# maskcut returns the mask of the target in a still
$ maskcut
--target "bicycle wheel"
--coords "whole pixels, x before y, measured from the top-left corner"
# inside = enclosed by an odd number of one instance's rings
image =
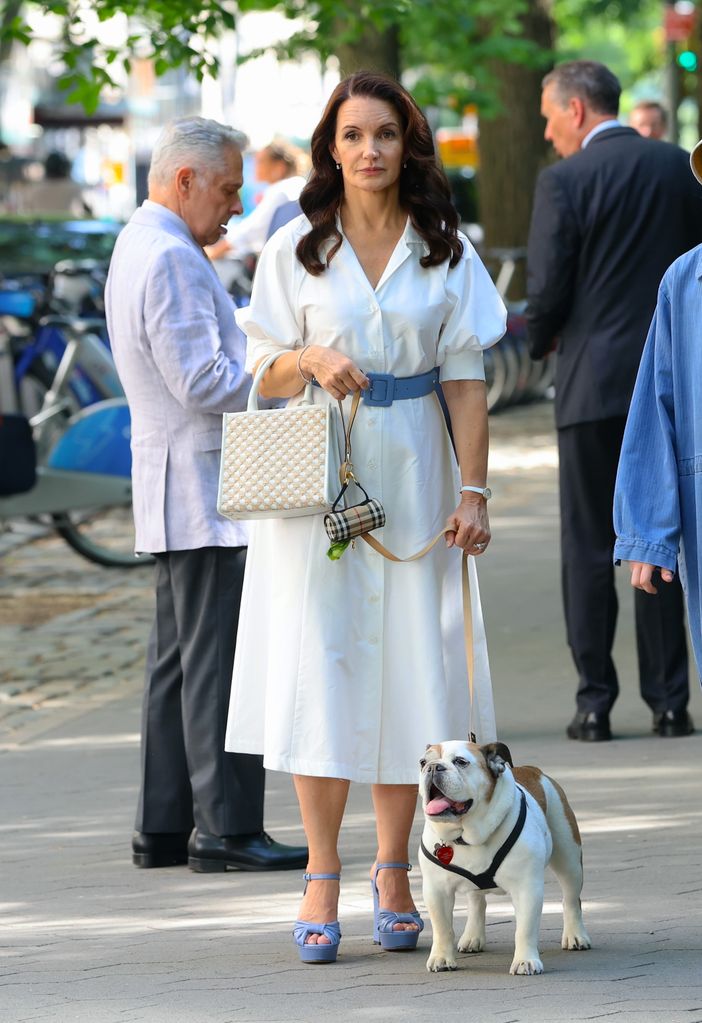
[[[71,419],[64,433],[49,455],[46,465],[48,470],[75,474],[71,503],[57,505],[51,517],[57,531],[74,550],[95,563],[109,567],[133,568],[152,563],[152,557],[135,558],[130,476],[131,456],[129,449],[130,421],[126,398],[115,398],[98,403],[83,410]]]
[[[149,555],[134,557],[134,531],[131,504],[120,507],[93,509],[60,514],[52,516],[54,527],[61,537],[78,553],[89,560],[105,567],[140,568],[153,564],[154,559]]]

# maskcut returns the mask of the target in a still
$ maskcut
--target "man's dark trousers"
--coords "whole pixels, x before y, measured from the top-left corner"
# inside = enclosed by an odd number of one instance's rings
[[[579,677],[577,704],[579,711],[608,714],[618,694],[618,680],[611,654],[618,611],[613,564],[614,536],[612,510],[616,474],[626,417],[614,417],[558,429],[561,518],[562,586],[568,640]],[[672,583],[659,582],[657,596],[635,590],[635,617],[641,696],[655,713],[667,710],[684,712],[689,698],[687,651],[682,590],[677,575]]]
[[[147,833],[188,832],[193,825],[216,836],[260,833],[263,829],[264,773],[261,756],[224,752],[224,745],[238,618],[247,548],[209,547],[195,550],[156,554],[156,612],[148,647],[142,725],[142,780],[135,830]]]

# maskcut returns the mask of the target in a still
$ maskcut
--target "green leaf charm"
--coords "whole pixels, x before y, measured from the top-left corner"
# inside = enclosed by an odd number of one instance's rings
[[[349,545],[351,540],[344,540],[346,541],[334,542],[329,548],[327,552],[327,556],[330,560],[335,561],[339,560]]]

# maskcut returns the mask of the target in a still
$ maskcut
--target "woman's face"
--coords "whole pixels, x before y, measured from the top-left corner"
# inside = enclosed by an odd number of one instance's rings
[[[341,104],[338,110],[334,142],[330,150],[332,156],[336,163],[340,164],[346,193],[354,189],[366,192],[379,192],[396,186],[400,176],[404,155],[403,133],[400,118],[394,107],[389,102],[369,97],[350,97]]]

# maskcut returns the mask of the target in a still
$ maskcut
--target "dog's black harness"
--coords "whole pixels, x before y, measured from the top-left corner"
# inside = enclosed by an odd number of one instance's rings
[[[521,790],[521,802],[519,814],[514,827],[506,840],[496,854],[487,870],[479,874],[474,874],[464,869],[449,863],[444,863],[427,849],[422,839],[420,843],[420,849],[427,859],[441,868],[457,874],[465,878],[475,885],[480,890],[488,890],[500,887],[495,880],[495,874],[518,839],[522,831],[526,820],[527,804],[524,790]]]

